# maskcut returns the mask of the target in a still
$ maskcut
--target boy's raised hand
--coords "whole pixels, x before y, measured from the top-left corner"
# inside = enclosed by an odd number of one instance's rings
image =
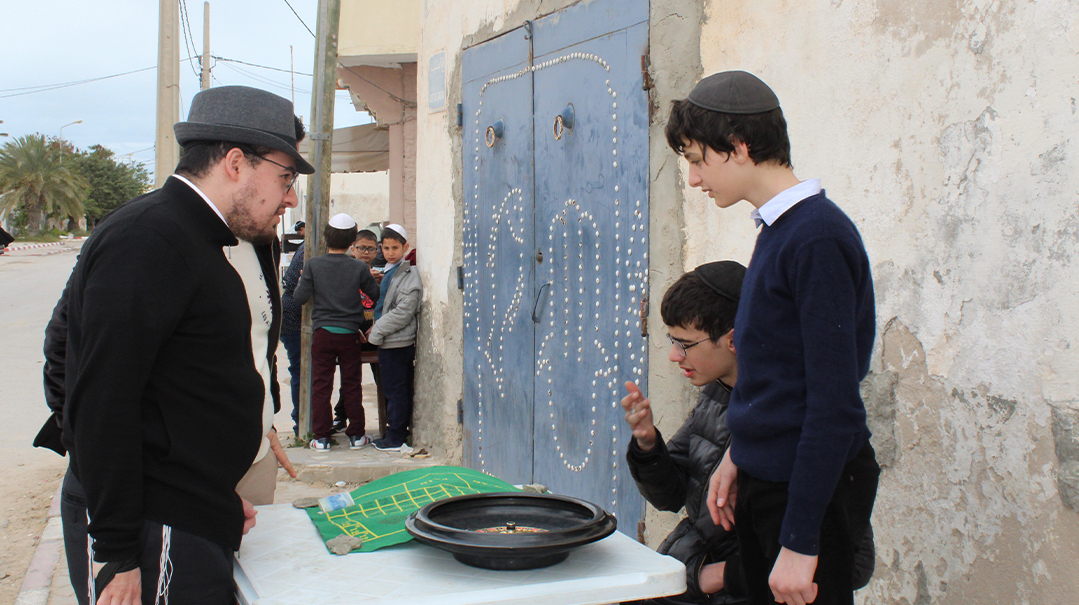
[[[630,426],[639,448],[644,451],[649,451],[655,446],[656,432],[650,407],[650,402],[642,393],[635,383],[627,381],[625,387],[629,394],[621,400],[621,405],[626,412],[625,417],[627,422]]]

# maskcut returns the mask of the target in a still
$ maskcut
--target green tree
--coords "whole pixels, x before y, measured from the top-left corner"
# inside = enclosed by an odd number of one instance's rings
[[[59,147],[51,144],[42,134],[21,136],[0,147],[0,212],[24,212],[27,218],[27,230],[30,235],[38,235],[43,227],[45,217],[52,214],[70,217],[80,217],[84,212],[83,199],[88,187],[86,180],[69,166],[60,164]]]
[[[69,165],[86,180],[89,186],[85,201],[85,211],[88,229],[92,229],[93,225],[102,217],[124,203],[148,191],[150,187],[148,173],[141,163],[132,165],[117,161],[114,152],[100,145],[94,145],[88,151],[75,153],[69,159],[65,159],[65,166]]]

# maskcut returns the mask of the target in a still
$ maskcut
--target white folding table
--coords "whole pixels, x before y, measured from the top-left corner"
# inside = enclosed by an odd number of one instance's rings
[[[498,603],[510,604],[581,605],[612,603],[679,594],[685,590],[685,567],[677,559],[660,555],[619,532],[571,552],[567,560],[546,568],[517,571],[493,571],[460,564],[448,552],[413,541],[372,552],[337,556],[329,553],[306,512],[285,504],[258,507],[257,524],[244,538],[234,571],[241,605],[418,605],[422,604],[459,605]]]

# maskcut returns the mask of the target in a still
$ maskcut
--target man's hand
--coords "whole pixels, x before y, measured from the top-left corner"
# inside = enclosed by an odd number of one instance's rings
[[[737,468],[731,460],[730,455],[730,448],[728,448],[720,464],[710,478],[708,494],[706,500],[710,515],[714,523],[723,526],[725,530],[730,531],[735,524],[734,511],[737,492]]]
[[[724,575],[726,562],[707,564],[703,566],[698,577],[698,584],[702,592],[706,594],[713,594],[718,592],[724,588]]]
[[[791,605],[803,605],[814,602],[817,596],[818,586],[813,580],[818,557],[801,554],[783,547],[780,552],[769,578],[769,586],[776,602]]]
[[[296,472],[279,440],[276,430],[272,429],[267,434],[271,449],[280,466],[286,470],[291,478],[295,479],[298,476]]]
[[[241,498],[243,506],[244,520],[243,530],[242,532],[245,536],[255,525],[257,512],[252,504],[245,499]]]
[[[141,605],[141,573],[138,567],[126,572],[116,574],[100,594],[95,605]]]
[[[621,405],[626,412],[625,418],[630,427],[640,449],[647,452],[655,446],[656,432],[650,407],[650,402],[642,393],[635,383],[626,381],[625,387],[629,394],[621,400]]]
[[[383,273],[372,268],[370,272],[375,281],[380,285],[383,278]]]

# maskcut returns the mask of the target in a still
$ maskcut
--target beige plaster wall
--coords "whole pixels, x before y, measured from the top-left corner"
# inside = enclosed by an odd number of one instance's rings
[[[368,64],[389,66],[397,62],[414,60],[419,34],[419,23],[418,16],[420,0],[342,0],[339,25],[340,41],[338,52],[346,65]]]
[[[802,178],[820,177],[829,196],[848,212],[861,231],[875,272],[879,334],[872,373],[864,388],[883,471],[874,519],[878,552],[876,577],[858,598],[863,603],[1068,603],[1079,588],[1079,512],[1079,472],[1079,349],[1071,345],[1079,327],[1078,279],[1071,264],[1077,252],[1079,163],[1071,140],[1079,129],[1079,4],[1065,0],[1002,2],[983,0],[824,0],[743,2],[711,0],[700,41],[703,73],[742,68],[758,74],[777,91],[789,122],[796,173]],[[749,259],[755,235],[747,203],[721,212],[695,190],[685,192],[686,267],[717,258]]]
[[[362,227],[372,222],[387,220],[389,216],[389,177],[387,171],[366,173],[336,173],[331,176],[330,196],[331,200],[329,216],[343,212],[349,214]],[[288,233],[296,221],[304,219],[306,210],[303,204],[307,202],[306,179],[297,179],[298,193],[302,203],[289,211],[282,223]]]

